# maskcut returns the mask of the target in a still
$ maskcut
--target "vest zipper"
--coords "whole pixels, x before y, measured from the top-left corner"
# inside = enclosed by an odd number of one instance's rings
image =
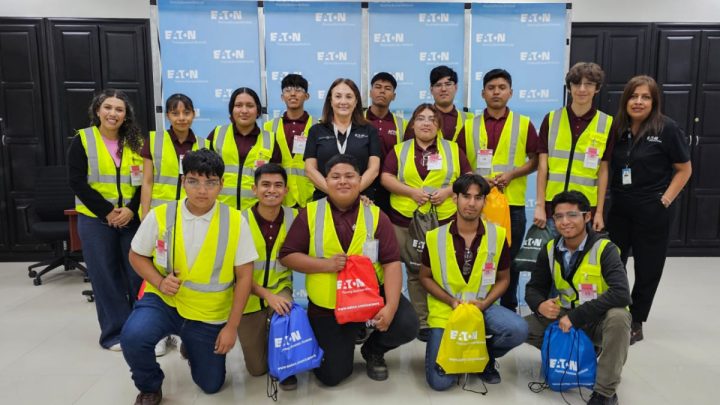
[[[118,194],[118,208],[122,207],[124,206],[123,201],[123,195],[121,189],[121,182],[120,167],[116,167],[116,186]]]
[[[271,255],[266,252],[266,256],[264,273],[263,284],[263,288],[267,288],[267,287],[269,280],[269,274],[270,256]],[[264,309],[266,306],[263,299],[260,299],[260,303],[261,309]]]

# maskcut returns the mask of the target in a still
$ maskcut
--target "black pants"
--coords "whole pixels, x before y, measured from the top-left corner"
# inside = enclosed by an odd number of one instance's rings
[[[328,386],[336,386],[352,374],[355,348],[355,341],[361,328],[365,328],[364,323],[350,323],[341,325],[337,323],[332,310],[325,310],[316,306],[310,302],[308,311],[310,323],[319,345],[325,351],[321,366],[313,370],[319,381]],[[405,297],[401,294],[398,307],[392,322],[386,332],[374,331],[363,345],[363,350],[367,353],[383,354],[405,343],[412,341],[417,336],[418,328],[418,319],[412,306]]]
[[[510,283],[505,293],[501,298],[501,305],[512,311],[516,311],[517,305],[517,288],[519,277],[519,272],[514,267],[512,262],[519,251],[524,239],[526,224],[526,214],[524,206],[510,206],[511,228],[511,237],[510,256],[511,260],[510,275]]]
[[[661,278],[666,258],[669,239],[669,233],[676,207],[672,205],[668,208],[664,207],[660,199],[660,195],[652,195],[642,198],[634,197],[628,198],[614,194],[607,225],[610,238],[620,249],[622,261],[626,264],[628,258],[631,253],[634,259],[635,282],[632,289],[632,303],[630,307],[633,322],[645,322],[648,317],[653,300]]]

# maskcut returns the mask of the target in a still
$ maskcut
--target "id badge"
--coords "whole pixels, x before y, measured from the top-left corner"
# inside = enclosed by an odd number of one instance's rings
[[[130,167],[131,185],[134,186],[141,186],[142,184],[142,171],[140,166],[138,165],[133,165]]]
[[[493,151],[492,149],[479,149],[477,152],[477,165],[476,169],[492,169],[492,165]]]
[[[428,156],[427,165],[427,169],[430,170],[441,170],[443,165],[442,162],[442,157],[439,153],[435,153]]]
[[[377,239],[369,239],[364,242],[363,247],[363,255],[367,257],[374,263],[378,262],[379,242]]]
[[[587,283],[581,283],[578,288],[579,298],[580,304],[593,300],[597,298],[597,288],[595,285]]]
[[[491,261],[484,264],[482,272],[482,280],[481,285],[494,285],[496,280],[496,270],[494,265]]]
[[[625,185],[631,185],[632,183],[631,170],[632,169],[627,167],[622,169],[622,184]]]
[[[305,136],[301,135],[295,135],[294,137],[292,153],[295,154],[304,154],[305,149],[306,145],[307,139]]]
[[[167,254],[167,246],[165,240],[161,239],[156,240],[155,253],[155,259],[158,264],[162,267],[167,268],[168,259]]]
[[[178,161],[179,169],[179,173],[180,175],[184,175],[183,167],[182,163],[184,158],[184,155],[179,155],[179,163]]]
[[[598,149],[595,147],[588,147],[585,154],[584,167],[591,169],[595,169],[598,167],[599,159]]]
[[[260,158],[255,161],[255,168],[259,168],[267,163],[267,160]]]

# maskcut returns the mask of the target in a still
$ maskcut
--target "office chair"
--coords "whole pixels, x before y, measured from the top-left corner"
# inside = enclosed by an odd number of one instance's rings
[[[87,280],[87,268],[80,263],[84,260],[80,251],[72,252],[67,245],[70,238],[69,219],[64,213],[65,209],[74,208],[74,195],[68,184],[67,168],[63,166],[46,166],[36,168],[34,173],[35,177],[35,197],[30,209],[32,216],[30,227],[31,234],[35,239],[49,243],[54,247],[54,258],[28,266],[28,276],[34,279],[33,283],[37,286],[42,284],[42,276],[54,269],[62,266],[65,271],[76,269],[81,270]],[[37,271],[38,267],[43,269]]]

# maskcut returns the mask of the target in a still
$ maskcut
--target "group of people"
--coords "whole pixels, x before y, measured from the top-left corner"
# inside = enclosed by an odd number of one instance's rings
[[[434,104],[419,104],[408,121],[390,112],[398,82],[384,71],[371,78],[370,107],[363,112],[360,91],[351,79],[336,79],[330,87],[318,121],[303,109],[309,97],[307,79],[292,73],[281,81],[285,114],[258,126],[262,108],[257,92],[243,86],[232,93],[228,106],[230,122],[216,127],[205,139],[193,133],[194,104],[185,94],[169,96],[165,110],[171,128],[143,139],[126,93],[107,89],[95,97],[89,109],[91,127],[80,130],[67,151],[71,186],[75,193],[83,251],[95,295],[102,348],[123,352],[138,391],[137,404],[157,404],[162,398],[163,372],[155,359],[156,349],[171,335],[179,335],[194,381],[207,393],[217,392],[225,381],[225,356],[239,339],[248,372],[255,377],[267,373],[267,325],[273,313],[288,314],[292,304],[292,271],[306,273],[309,321],[325,357],[313,374],[326,386],[338,385],[352,373],[356,341],[362,341],[361,351],[370,378],[383,381],[389,377],[383,354],[416,338],[426,342],[426,382],[435,390],[449,389],[459,376],[446,373],[435,363],[443,331],[453,309],[461,302],[473,303],[484,313],[491,362],[479,376],[487,383],[501,382],[494,360],[524,342],[540,347],[546,326],[557,319],[561,329],[583,328],[602,350],[591,404],[617,403],[616,391],[629,346],[640,339],[663,270],[673,204],[691,174],[688,147],[677,124],[661,113],[658,84],[648,76],[633,77],[625,87],[615,119],[592,105],[605,77],[599,65],[580,62],[565,75],[571,103],[546,115],[538,133],[529,118],[507,108],[513,93],[511,73],[499,68],[485,73],[481,95],[488,107],[477,117],[454,106],[458,74],[447,66],[438,66],[429,73]],[[367,335],[365,323],[339,324],[334,316],[337,276],[351,255],[367,255],[372,261],[385,304],[373,319],[374,329]],[[525,292],[532,314],[523,319],[517,313],[517,273],[511,264],[521,245],[527,224],[525,209],[527,176],[537,170],[537,196],[533,224],[550,229],[555,238],[542,250]],[[420,266],[411,266],[401,249],[409,242],[409,228],[416,212],[426,214],[433,209],[440,225],[427,233]],[[502,190],[510,204],[510,230],[483,219],[482,210],[491,186]],[[631,292],[624,266],[630,253],[634,257],[635,283]],[[291,377],[279,382],[282,389],[294,389],[298,379]],[[402,293],[404,262],[409,300]],[[613,197],[608,214],[605,207],[607,189]]]

